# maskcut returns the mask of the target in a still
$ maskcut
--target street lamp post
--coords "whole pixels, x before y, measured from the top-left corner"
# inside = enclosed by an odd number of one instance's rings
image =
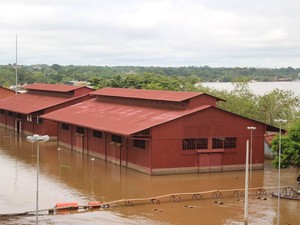
[[[278,159],[278,206],[277,210],[278,208],[277,215],[277,225],[281,224],[280,223],[280,178],[281,180],[280,176],[281,162],[281,128],[282,124],[287,122],[287,120],[281,119],[275,119],[274,121],[278,123],[279,123],[279,142]]]
[[[61,162],[61,158],[60,151],[61,153],[61,148],[58,147],[57,149],[58,153],[58,165],[59,177],[60,179],[60,172]]]
[[[32,143],[37,143],[37,166],[36,189],[36,225],[38,225],[38,209],[39,191],[39,143],[41,142],[45,142],[49,140],[49,136],[47,135],[40,136],[40,135],[35,134],[32,136],[27,136],[27,141],[31,142]]]
[[[252,160],[252,156],[253,146],[252,148],[253,144],[253,131],[256,130],[256,127],[252,126],[246,128],[249,130],[250,130],[251,135],[250,138],[250,183],[251,185],[252,171],[252,162],[253,164]]]
[[[93,174],[93,164],[95,160],[96,159],[92,157],[91,159],[92,165],[92,176]]]
[[[94,195],[94,167],[93,169],[94,165],[95,158],[92,157],[91,159],[92,165],[92,192]]]
[[[249,140],[247,140],[246,143],[246,157],[245,174],[245,195],[244,212],[244,225],[248,225],[248,192],[249,188],[248,184],[249,180]]]

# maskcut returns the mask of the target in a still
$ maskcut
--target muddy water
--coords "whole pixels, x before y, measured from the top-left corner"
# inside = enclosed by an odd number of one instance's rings
[[[76,202],[80,204],[86,204],[90,201],[99,201],[104,202],[127,198],[152,197],[171,193],[194,192],[243,188],[245,181],[244,172],[233,172],[162,176],[153,177],[108,163],[98,159],[92,160],[91,158],[63,148],[58,149],[56,142],[51,141],[40,144],[39,209],[51,208],[58,202]],[[138,204],[128,207],[121,206],[99,211],[61,215],[49,215],[45,213],[39,217],[39,224],[45,225],[52,224],[103,224],[107,225],[118,224],[172,224],[176,225],[187,224],[243,224],[244,204],[242,197],[232,197],[232,192],[223,194],[225,199],[217,199],[215,204],[211,193],[204,195],[204,200],[191,200],[191,196],[182,196],[182,202],[170,202],[168,198],[162,199],[160,204]],[[36,197],[36,147],[22,138],[16,137],[10,132],[0,128],[0,176],[1,180],[0,193],[0,214],[30,211],[35,211]],[[249,200],[249,224],[277,224],[277,200],[269,196],[265,200],[259,199],[253,193]],[[265,161],[265,170],[253,171],[250,186],[255,187],[277,187],[277,171],[272,168],[270,161]],[[300,201],[280,200],[280,212],[281,224],[300,224]],[[281,170],[282,185],[294,186],[300,189],[296,181],[296,177],[300,171],[295,169]],[[7,218],[0,218],[0,224],[35,224],[35,216]]]

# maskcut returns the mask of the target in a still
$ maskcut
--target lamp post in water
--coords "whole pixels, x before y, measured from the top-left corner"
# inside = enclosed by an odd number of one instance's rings
[[[37,170],[36,193],[36,225],[38,224],[38,209],[39,191],[39,143],[41,142],[45,142],[49,140],[49,136],[47,135],[40,136],[40,135],[35,134],[32,136],[27,136],[27,141],[31,142],[32,143],[37,143]]]
[[[244,224],[247,225],[248,225],[248,193],[249,185],[248,187],[249,177],[249,140],[247,140],[246,143],[246,157],[245,174],[245,195],[244,212]]]
[[[251,134],[250,139],[250,183],[251,185],[252,171],[252,162],[253,164],[252,160],[252,156],[253,146],[252,148],[253,144],[253,131],[257,129],[255,128],[257,127],[251,126],[246,128],[249,130],[250,130]]]
[[[94,164],[95,158],[92,157],[91,159],[92,165],[92,194],[94,194]]]
[[[281,162],[281,128],[282,124],[287,122],[287,120],[281,119],[276,119],[273,121],[279,123],[279,141],[278,158],[278,203],[277,220],[277,225],[281,224],[280,223],[280,178],[281,180],[280,176]]]

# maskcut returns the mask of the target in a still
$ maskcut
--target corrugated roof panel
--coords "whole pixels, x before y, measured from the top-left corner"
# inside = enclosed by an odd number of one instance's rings
[[[67,92],[79,89],[83,87],[84,86],[75,86],[59,84],[50,84],[34,83],[36,84],[31,84],[27,85],[24,87],[25,89],[36,90],[46,91],[61,92]]]
[[[33,112],[39,111],[61,103],[66,102],[72,99],[72,98],[59,97],[53,96],[40,95],[25,93],[5,98],[0,100],[0,109],[2,109],[19,113],[25,114],[29,114]]]
[[[48,119],[61,122],[78,125],[79,126],[88,127],[94,129],[103,130],[108,132],[121,134],[125,135],[129,135],[143,130],[181,117],[188,114],[211,107],[207,105],[191,109],[181,110],[174,110],[158,108],[153,108],[131,105],[125,105],[113,103],[101,102],[96,99],[93,99],[74,105],[43,115],[42,118]]]
[[[172,101],[180,102],[200,95],[204,93],[196,92],[179,92],[173,91],[153,90],[135,89],[115,88],[105,88],[89,93],[93,95],[109,96],[120,97],[129,98],[146,99],[151,100]]]

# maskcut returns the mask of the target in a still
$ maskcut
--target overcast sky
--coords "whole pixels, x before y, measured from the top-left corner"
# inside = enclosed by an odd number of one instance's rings
[[[18,64],[104,65],[113,66],[125,65],[140,66],[183,66],[240,67],[300,67],[300,0],[294,0],[128,0],[0,0],[0,64],[15,63],[16,34],[18,38]]]

